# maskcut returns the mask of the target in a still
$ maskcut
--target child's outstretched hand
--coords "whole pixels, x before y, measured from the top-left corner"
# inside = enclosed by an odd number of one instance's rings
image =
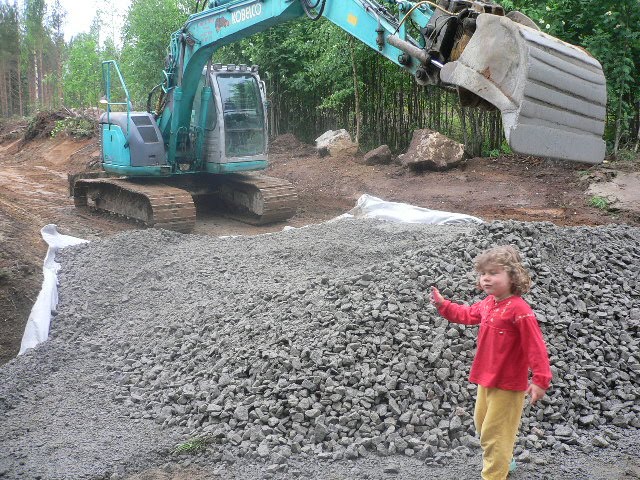
[[[526,392],[531,397],[530,402],[533,406],[539,400],[543,398],[545,394],[545,390],[538,386],[532,383],[531,383],[528,388]]]
[[[444,298],[436,287],[432,286],[431,288],[430,295],[429,294],[431,304],[435,305],[436,307],[440,307],[444,302]]]

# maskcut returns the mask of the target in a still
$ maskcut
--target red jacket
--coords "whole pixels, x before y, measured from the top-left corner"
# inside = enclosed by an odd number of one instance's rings
[[[470,306],[462,305],[445,300],[438,310],[441,315],[451,322],[469,325],[480,324],[477,343],[477,351],[470,372],[470,381],[488,388],[495,387],[503,389],[525,391],[528,387],[528,373],[530,368],[533,373],[532,383],[546,390],[549,386],[552,376],[546,346],[534,313],[529,305],[520,296],[512,296],[497,302],[492,294],[483,300]]]

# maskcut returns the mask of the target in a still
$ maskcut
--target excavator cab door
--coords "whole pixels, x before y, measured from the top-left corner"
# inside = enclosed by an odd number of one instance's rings
[[[266,154],[266,130],[263,100],[258,81],[252,73],[236,73],[234,74],[218,74],[216,79],[221,101],[224,130],[224,155],[228,161],[238,161],[243,158]]]
[[[267,127],[265,111],[265,92],[256,70],[243,66],[225,66],[217,64],[209,72],[209,82],[206,81],[207,70],[203,70],[203,75],[198,91],[202,91],[205,85],[210,84],[213,98],[208,102],[206,120],[203,130],[204,140],[203,151],[205,170],[214,173],[231,173],[235,171],[259,170],[267,167]],[[200,119],[203,106],[199,92],[194,98],[192,117],[192,127]]]
[[[219,117],[220,106],[218,100],[219,96],[215,94],[215,90],[212,98],[205,107],[203,106],[201,93],[206,84],[211,85],[211,82],[207,82],[205,77],[206,70],[200,81],[197,92],[194,98],[193,107],[191,118],[191,125],[193,129],[198,127],[198,121],[201,117],[201,109],[207,107],[206,120],[203,130],[201,134],[204,135],[204,143],[203,152],[205,163],[220,163],[223,154],[223,150],[221,146],[221,121]]]

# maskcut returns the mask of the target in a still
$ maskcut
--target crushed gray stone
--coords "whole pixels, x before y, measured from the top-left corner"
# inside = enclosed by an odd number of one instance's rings
[[[526,406],[515,454],[519,462],[540,468],[549,456],[592,454],[593,450],[612,451],[618,444],[638,446],[640,347],[640,229],[626,226],[560,228],[548,223],[497,222],[470,227],[410,225],[358,220],[347,220],[268,235],[216,239],[155,230],[133,231],[61,252],[60,301],[49,341],[0,369],[0,462],[5,478],[107,478],[185,459],[175,446],[198,439],[204,450],[188,458],[190,464],[230,468],[238,478],[285,477],[291,467],[301,472],[326,472],[327,462],[364,462],[372,475],[445,478],[442,468],[477,476],[479,449],[472,418],[475,387],[466,381],[475,346],[476,329],[447,323],[428,303],[429,286],[437,284],[444,295],[462,303],[478,301],[472,258],[491,245],[510,243],[520,248],[535,285],[525,297],[536,312],[548,345],[555,380],[540,406]]]

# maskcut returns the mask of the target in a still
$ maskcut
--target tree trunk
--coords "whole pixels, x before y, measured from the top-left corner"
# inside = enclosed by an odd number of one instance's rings
[[[8,96],[10,81],[10,72],[7,72],[5,67],[6,63],[3,57],[0,61],[0,110],[5,118],[9,116],[9,94]]]
[[[474,121],[473,123],[474,129],[474,156],[482,156],[483,133],[481,115],[478,111],[472,117]]]
[[[620,83],[620,94],[618,100],[618,105],[615,124],[614,143],[613,154],[617,157],[619,146],[620,139],[622,134],[621,129],[622,104],[624,87],[624,82],[621,78]]]
[[[356,59],[355,48],[353,44],[353,37],[349,34],[349,50],[351,53],[351,68],[353,71],[353,92],[354,106],[356,117],[356,144],[360,146],[360,127],[362,123],[362,112],[360,109],[360,94],[358,82],[358,71],[356,67]]]
[[[36,106],[39,100],[38,91],[38,83],[37,76],[38,76],[36,51],[33,51],[30,60],[31,65],[30,72],[31,76],[29,90],[30,88],[29,102],[32,106]]]
[[[471,108],[466,109],[462,109],[463,113],[462,116],[463,134],[465,149],[471,156],[480,156],[482,149],[482,133],[481,124],[478,112]],[[471,131],[470,136],[467,136],[466,129],[466,121],[464,117],[464,111],[468,112],[469,118],[469,124]]]
[[[45,74],[43,66],[43,55],[42,48],[40,48],[37,55],[38,63],[38,82],[39,94],[41,102],[41,106],[44,108],[46,105],[47,98],[46,97],[46,88],[44,80]]]
[[[460,107],[459,108],[459,114],[461,125],[463,141],[464,146],[465,144],[465,149],[469,153],[467,149],[468,141],[467,129],[466,120],[466,113],[464,108]]]
[[[18,91],[19,113],[20,116],[24,116],[25,113],[23,100],[22,81],[21,69],[20,62],[18,62],[17,69],[17,75]]]
[[[634,153],[637,153],[640,146],[640,100],[637,105],[638,109],[638,130],[636,136],[636,141],[634,149]]]
[[[377,100],[374,106],[374,116],[377,132],[377,145],[382,143],[384,123],[383,124],[384,103],[385,87],[383,75],[381,70],[379,67],[379,58],[376,56],[374,60],[374,71],[376,74],[376,79],[377,83],[373,83],[373,85],[379,85],[382,87],[377,90]]]
[[[60,103],[60,107],[64,105],[64,95],[62,81],[62,66],[63,62],[60,52],[57,59],[58,64],[57,65],[57,83],[56,81],[57,89],[57,99]]]

